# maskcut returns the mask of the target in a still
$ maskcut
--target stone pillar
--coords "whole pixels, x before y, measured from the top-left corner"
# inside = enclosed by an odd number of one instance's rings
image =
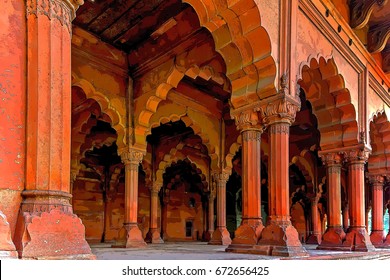
[[[341,219],[341,156],[337,153],[322,153],[321,156],[323,160],[326,165],[327,173],[327,180],[328,202],[328,222],[326,231],[322,238],[321,244],[316,249],[333,250],[337,250],[343,246],[343,242],[346,236],[344,231],[343,231]]]
[[[259,122],[257,113],[253,110],[249,110],[241,113],[236,119],[236,124],[241,131],[242,139],[242,220],[240,225],[235,232],[235,237],[230,245],[226,250],[230,252],[252,252],[257,251],[253,248],[257,243],[264,228],[261,215],[261,141],[262,127]]]
[[[231,244],[231,240],[230,235],[226,227],[226,183],[229,178],[229,173],[223,172],[218,174],[214,174],[214,177],[217,183],[217,227],[213,233],[210,241],[209,242],[210,245],[227,245]]]
[[[138,177],[139,173],[138,171],[139,165],[143,157],[143,153],[137,150],[131,148],[127,151],[123,152],[120,154],[122,161],[125,165],[125,207],[124,224],[123,226],[126,232],[126,239],[124,243],[123,240],[120,240],[121,244],[118,246],[127,248],[138,247],[142,247],[147,246],[143,238],[142,233],[139,228],[137,223],[138,213]]]
[[[22,193],[23,200],[21,207],[15,235],[15,244],[19,253],[19,257],[39,259],[50,258],[94,258],[89,246],[85,240],[85,229],[80,219],[74,214],[70,200],[71,196],[70,192],[71,116],[71,40],[72,22],[78,7],[84,1],[50,0],[26,0],[27,31],[27,117],[28,121],[26,127],[26,180],[25,189]]]
[[[208,223],[207,227],[208,229],[205,235],[205,239],[206,241],[210,241],[214,231],[215,230],[214,225],[214,201],[216,196],[215,192],[211,191],[208,200]]]
[[[384,177],[380,175],[369,175],[370,183],[372,187],[372,230],[370,236],[371,243],[376,247],[384,247],[385,236],[384,235],[383,212],[383,193]]]
[[[159,200],[158,194],[162,186],[162,184],[155,182],[150,188],[151,199],[150,204],[150,227],[145,240],[149,243],[164,243],[162,239],[161,238],[160,230],[158,228],[158,198]]]
[[[342,214],[343,218],[343,227],[345,233],[348,230],[349,226],[349,207],[348,203],[346,203],[343,210]]]
[[[350,183],[349,187],[351,188],[350,207],[351,217],[350,226],[347,232],[346,239],[344,243],[348,250],[363,251],[373,251],[375,249],[371,242],[365,226],[365,208],[364,167],[365,163],[368,159],[369,152],[365,149],[354,149],[346,152],[346,157],[348,168],[348,175],[350,179]]]
[[[320,244],[321,242],[321,227],[318,210],[318,202],[319,198],[316,196],[311,199],[311,213],[312,213],[311,217],[312,221],[312,231],[308,238],[306,242],[306,244]]]
[[[283,256],[306,256],[307,254],[299,239],[298,232],[293,226],[290,219],[289,188],[289,129],[295,118],[296,113],[300,106],[299,100],[289,95],[284,94],[280,98],[266,105],[262,110],[264,117],[264,122],[268,124],[269,140],[269,162],[268,169],[269,183],[271,195],[270,208],[270,222],[263,231],[259,243],[259,249],[268,254]]]

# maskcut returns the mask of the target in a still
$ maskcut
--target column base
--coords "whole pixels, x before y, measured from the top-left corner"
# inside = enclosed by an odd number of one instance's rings
[[[361,251],[368,252],[375,251],[375,247],[372,244],[369,236],[365,228],[366,227],[350,227],[346,235],[346,238],[343,244],[348,250],[355,251]]]
[[[140,248],[145,247],[147,246],[142,236],[142,233],[136,223],[126,223],[128,224],[124,224],[122,229],[121,229],[119,233],[119,237],[116,243],[117,244],[112,245],[113,248]]]
[[[283,217],[277,218],[271,217],[270,224],[263,230],[261,238],[258,244],[255,248],[260,251],[265,255],[279,256],[294,257],[298,256],[300,257],[309,256],[306,250],[302,245],[299,239],[298,233],[296,229],[292,226],[291,222],[288,217]]]
[[[319,250],[341,250],[341,251],[345,250],[345,245],[344,247],[343,243],[346,237],[346,235],[342,227],[340,226],[336,226],[332,227],[328,227],[322,238],[320,245],[316,248]]]
[[[145,240],[147,243],[158,244],[164,243],[164,242],[161,238],[160,231],[157,229],[150,229],[146,236]]]
[[[14,244],[11,237],[11,231],[10,226],[7,220],[5,215],[0,210],[0,259],[18,258],[18,255]]]
[[[321,244],[321,234],[317,233],[313,233],[311,234],[310,234],[306,241],[306,244],[312,244],[317,245]]]
[[[257,254],[257,252],[254,248],[258,241],[264,228],[264,226],[261,219],[250,220],[244,219],[243,220],[240,225],[235,232],[235,237],[232,242],[229,246],[225,251],[227,252],[242,253]]]
[[[390,246],[390,244],[388,245],[385,244],[385,240],[384,231],[382,230],[375,230],[371,232],[370,236],[370,240],[372,244],[375,248],[385,248]]]
[[[207,243],[210,245],[228,245],[232,243],[232,241],[230,237],[230,233],[227,231],[226,227],[217,227],[217,228],[212,234],[211,240]]]
[[[19,229],[16,234],[15,239],[19,241],[16,245],[20,258],[27,259],[96,259],[96,256],[93,255],[89,246],[85,239],[85,228],[80,219],[75,214],[62,212],[58,207],[48,212],[31,212],[23,212],[19,218],[18,225]]]

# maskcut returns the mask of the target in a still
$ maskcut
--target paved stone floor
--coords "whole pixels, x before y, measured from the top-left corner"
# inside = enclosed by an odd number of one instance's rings
[[[245,254],[228,253],[224,251],[227,246],[222,246],[208,245],[204,242],[167,242],[163,244],[148,244],[146,248],[138,249],[111,248],[109,244],[99,244],[91,245],[92,249],[98,260],[185,260],[261,260],[284,259],[286,258],[268,256]],[[368,253],[366,252],[352,252],[328,251],[316,250],[316,245],[304,245],[310,256],[302,259],[386,259],[390,260],[390,249],[383,249]]]

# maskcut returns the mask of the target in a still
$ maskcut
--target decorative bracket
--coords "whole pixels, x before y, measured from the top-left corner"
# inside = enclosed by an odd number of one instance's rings
[[[368,45],[367,47],[369,52],[374,53],[381,52],[385,47],[389,38],[390,38],[390,21],[387,21],[376,25],[369,29],[367,40],[368,40]]]
[[[386,4],[388,0],[351,0],[349,1],[350,11],[350,24],[353,29],[360,29],[364,27],[368,22],[373,11],[374,7],[375,3],[376,4],[380,7],[382,7]]]

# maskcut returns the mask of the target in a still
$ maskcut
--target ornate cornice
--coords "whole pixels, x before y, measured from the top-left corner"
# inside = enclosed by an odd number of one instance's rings
[[[368,22],[375,5],[376,3],[379,7],[383,7],[387,2],[387,0],[351,0],[349,1],[350,11],[350,24],[352,28],[356,29],[360,29],[364,27]]]
[[[82,0],[27,0],[26,5],[26,16],[35,15],[33,16],[37,17],[41,15],[46,16],[49,20],[56,19],[60,22],[62,26],[66,26],[71,34],[72,26],[71,22],[75,18],[78,7],[85,2]]]

